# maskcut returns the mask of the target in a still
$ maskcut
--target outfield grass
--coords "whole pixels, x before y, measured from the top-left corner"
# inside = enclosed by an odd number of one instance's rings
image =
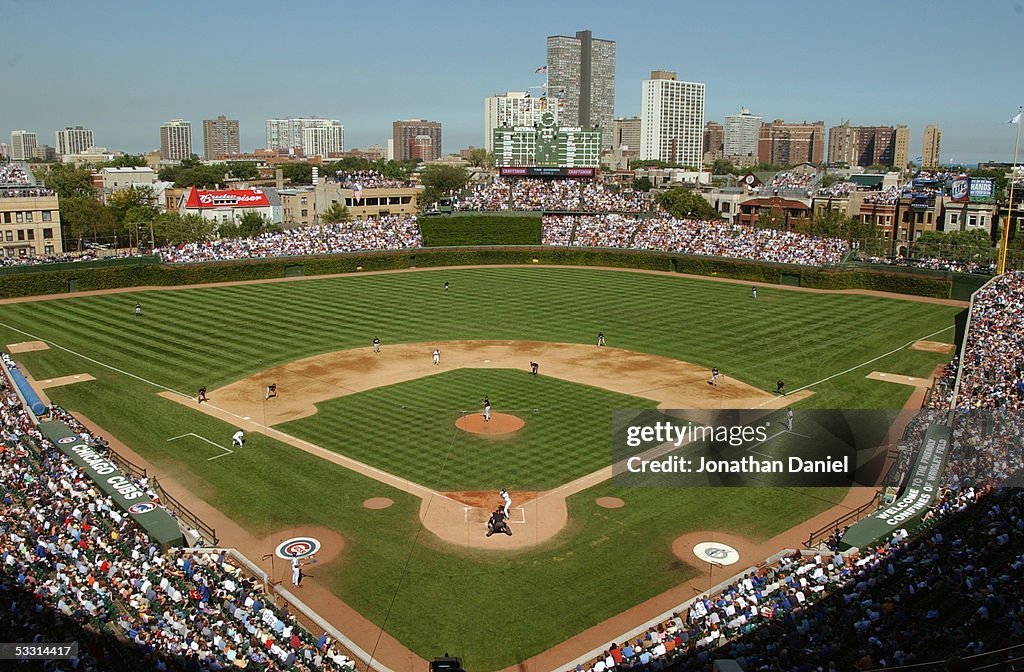
[[[610,417],[615,408],[654,408],[657,402],[521,371],[481,369],[461,369],[334,399],[317,405],[316,415],[279,425],[278,429],[431,488],[452,491],[496,490],[506,487],[517,490],[547,490],[606,466],[609,462]],[[480,398],[488,395],[496,413],[511,409],[527,423],[512,436],[496,437],[469,434],[454,427],[464,408],[469,413],[479,413]],[[365,422],[370,416],[376,420],[371,426]]]
[[[459,651],[474,670],[496,669],[531,656],[696,574],[671,554],[670,540],[690,530],[715,529],[765,539],[823,509],[842,496],[841,490],[620,488],[604,483],[569,500],[571,524],[559,537],[536,549],[497,556],[447,547],[427,533],[416,537],[418,500],[262,436],[251,436],[244,452],[210,462],[207,447],[166,440],[190,431],[227,443],[233,428],[202,413],[155,396],[160,386],[192,394],[199,385],[215,388],[273,365],[332,350],[367,346],[376,334],[385,344],[479,338],[589,343],[603,330],[610,345],[719,367],[724,373],[770,391],[781,376],[790,390],[812,383],[815,393],[802,407],[899,408],[912,388],[863,378],[871,369],[924,377],[947,356],[897,348],[922,337],[950,341],[956,308],[876,297],[811,294],[762,287],[755,302],[746,286],[658,275],[577,269],[487,268],[362,276],[238,286],[111,294],[0,306],[0,335],[6,344],[43,337],[90,359],[58,349],[16,355],[36,378],[89,372],[98,380],[47,390],[56,402],[85,414],[259,536],[301,523],[336,528],[347,539],[342,561],[318,570],[345,600],[424,657]],[[386,511],[368,512],[359,503],[369,496],[390,496],[397,504]],[[624,498],[623,509],[604,510],[592,503],[601,494]],[[132,308],[140,300],[146,315],[136,319]],[[883,355],[878,361],[846,373],[841,372]],[[580,594],[590,595],[583,610],[577,601]],[[364,431],[378,421],[364,416]],[[504,631],[494,626],[512,616]]]

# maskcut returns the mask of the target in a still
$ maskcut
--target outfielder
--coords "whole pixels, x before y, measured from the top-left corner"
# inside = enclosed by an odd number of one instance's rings
[[[137,302],[135,305],[135,315],[138,316],[142,316],[143,312],[142,311],[141,303]]]

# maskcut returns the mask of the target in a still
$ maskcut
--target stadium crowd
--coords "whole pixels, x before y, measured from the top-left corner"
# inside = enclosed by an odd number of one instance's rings
[[[337,171],[334,178],[342,187],[355,189],[384,188],[397,188],[414,186],[411,181],[388,178],[378,171],[370,170],[362,170],[358,171]]]
[[[888,205],[894,205],[902,195],[902,189],[898,187],[890,187],[877,192],[870,192],[864,195],[863,199],[863,203],[869,204]]]
[[[768,191],[774,193],[797,192],[801,194],[805,194],[809,191],[813,191],[813,186],[818,180],[818,174],[813,172],[791,171],[783,171],[774,175],[764,187],[762,187],[762,191]]]
[[[8,163],[0,163],[0,197],[37,197],[52,196],[55,192],[49,188],[35,186],[35,180],[24,164],[10,162]]]
[[[345,223],[317,225],[261,234],[253,238],[220,239],[169,247],[156,248],[154,252],[164,263],[187,263],[243,259],[332,254],[364,250],[401,249],[422,247],[422,239],[415,217],[392,215],[375,219],[359,220]]]
[[[87,670],[130,669],[175,670],[220,670],[229,669],[317,671],[353,671],[354,665],[326,636],[314,637],[284,608],[275,607],[258,582],[228,560],[225,553],[201,553],[186,549],[160,549],[109,497],[101,494],[76,464],[45,439],[19,401],[5,375],[0,375],[0,424],[3,434],[0,459],[0,490],[3,496],[0,524],[0,594],[5,596],[0,630],[9,641],[67,641],[46,636],[51,633],[86,633],[88,641],[75,660],[55,661],[46,669]],[[67,411],[54,407],[51,416],[72,421]],[[73,420],[72,427],[86,434],[86,428]],[[88,441],[101,445],[103,440],[89,434]],[[8,367],[14,363],[5,355]]]
[[[846,182],[839,182],[826,187],[819,187],[817,190],[817,196],[834,197],[843,197],[848,195],[853,191],[855,187],[852,183]]]
[[[542,228],[544,244],[639,249],[818,266],[828,266],[840,263],[848,249],[848,243],[839,239],[813,237],[794,232],[757,228],[720,222],[662,217],[639,219],[610,214],[606,215],[560,216],[544,215]]]
[[[706,672],[714,658],[734,658],[747,672],[870,670],[900,666],[918,666],[922,669],[972,670],[983,663],[1002,670],[1018,669],[1002,664],[1010,655],[1005,646],[1024,641],[1024,474],[1024,421],[1018,412],[1024,402],[1024,273],[1016,272],[993,281],[976,295],[965,347],[963,374],[952,431],[954,439],[943,474],[940,494],[915,530],[898,529],[876,546],[839,553],[798,552],[738,577],[718,593],[692,601],[686,614],[675,614],[633,641],[612,645],[598,657],[576,668],[578,672],[605,672],[609,670]],[[905,441],[919,442],[929,424],[947,418],[959,365],[954,357],[931,397],[929,406],[907,430]],[[947,669],[945,659],[972,659]]]
[[[645,212],[653,207],[645,193],[631,190],[615,191],[596,181],[564,180],[550,180],[529,178],[517,179],[507,179],[498,177],[490,184],[474,186],[467,195],[456,198],[453,204],[454,210],[467,211],[550,211],[630,213]]]

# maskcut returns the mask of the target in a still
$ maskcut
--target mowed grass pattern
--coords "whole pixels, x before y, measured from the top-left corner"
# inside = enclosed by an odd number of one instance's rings
[[[508,269],[486,268],[352,277],[165,291],[132,292],[2,306],[0,320],[171,388],[191,393],[203,383],[212,389],[272,365],[318,353],[369,345],[375,335],[385,342],[434,342],[452,339],[518,339],[591,344],[600,330],[607,335],[608,345],[677,358],[711,367],[764,389],[773,389],[776,378],[784,377],[790,390],[813,382],[948,326],[958,308],[867,296],[810,294],[763,287],[754,301],[747,286],[660,275],[576,269]],[[820,389],[817,404],[825,407],[850,405],[849,396]],[[903,374],[928,375],[937,358],[925,354]],[[899,405],[901,394],[880,396],[879,403]],[[137,300],[143,304],[145,315],[137,319],[131,310]],[[877,382],[876,389],[892,391],[893,386]],[[451,291],[442,292],[444,281],[451,281]],[[952,338],[951,330],[932,338]]]
[[[571,498],[569,528],[545,546],[513,554],[474,553],[442,544],[427,533],[418,535],[417,503],[403,493],[259,435],[251,435],[244,454],[208,462],[209,450],[200,444],[167,443],[168,437],[194,431],[226,445],[234,428],[195,409],[156,397],[157,385],[192,394],[200,384],[214,388],[271,366],[322,352],[368,346],[375,335],[387,344],[462,339],[517,339],[590,343],[602,329],[610,345],[692,361],[769,390],[780,376],[794,390],[891,352],[877,361],[816,385],[805,407],[900,407],[911,388],[863,378],[871,369],[925,377],[947,356],[899,348],[917,338],[950,341],[956,308],[876,297],[800,293],[763,287],[755,303],[746,286],[662,275],[567,268],[480,268],[88,296],[0,306],[0,336],[5,344],[44,337],[87,358],[57,348],[15,356],[37,378],[89,372],[98,380],[46,391],[56,402],[83,413],[258,536],[304,524],[328,525],[347,538],[342,562],[321,569],[319,578],[352,606],[427,659],[447,650],[461,653],[471,670],[495,670],[529,657],[698,573],[671,555],[671,540],[694,530],[722,530],[764,540],[838,501],[843,492],[773,488],[753,489],[618,488],[607,482]],[[359,504],[369,496],[390,496],[397,506],[371,513]],[[601,494],[624,498],[624,509],[602,510],[592,500]],[[381,409],[365,408],[360,432],[379,424]],[[513,616],[505,628],[494,628],[505,613]],[[145,316],[134,317],[134,302],[141,301]],[[415,445],[418,430],[409,432],[405,442]],[[465,390],[473,399],[491,390]],[[517,470],[514,452],[504,460]]]
[[[656,402],[544,376],[532,376],[528,372],[499,369],[461,369],[319,403],[316,415],[276,426],[281,430],[431,488],[447,491],[495,489],[546,490],[610,464],[611,416],[616,408],[653,408]],[[488,395],[494,412],[510,411],[527,423],[514,434],[498,437],[469,434],[454,425],[463,412],[478,415],[482,413],[481,399]]]

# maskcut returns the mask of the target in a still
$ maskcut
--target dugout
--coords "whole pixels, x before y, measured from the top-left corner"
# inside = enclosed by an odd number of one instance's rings
[[[45,421],[38,424],[39,430],[81,469],[103,493],[110,496],[117,506],[133,519],[151,538],[163,547],[184,545],[183,535],[176,520],[161,506],[154,501],[96,448],[90,445],[64,422],[56,421]]]

